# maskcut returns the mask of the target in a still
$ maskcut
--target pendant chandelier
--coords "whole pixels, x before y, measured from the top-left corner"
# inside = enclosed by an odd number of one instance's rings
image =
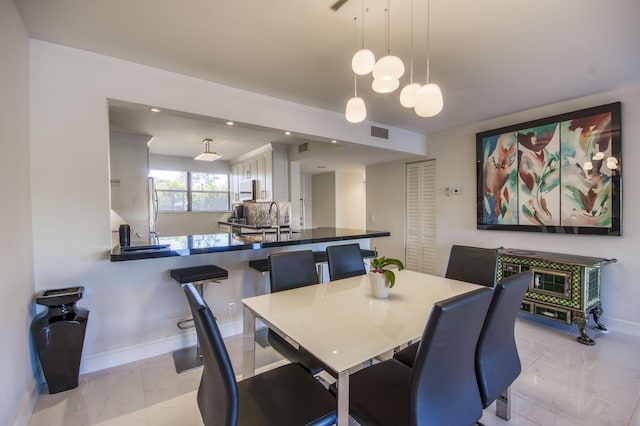
[[[372,83],[372,89],[378,93],[389,93],[395,91],[399,86],[399,79],[404,73],[405,69],[402,60],[396,56],[390,54],[390,0],[387,0],[387,8],[385,11],[386,16],[385,23],[385,44],[387,55],[383,57],[376,62],[372,71],[372,75],[374,79]]]
[[[433,117],[442,111],[443,107],[443,97],[440,87],[434,83],[430,83],[430,2],[427,0],[427,31],[426,80],[426,84],[419,89],[416,94],[414,111],[419,117]]]
[[[355,44],[358,49],[352,57],[351,66],[354,73],[354,96],[348,101],[345,113],[348,122],[358,123],[366,119],[366,107],[362,98],[358,97],[357,90],[357,77],[372,73],[373,79],[371,86],[374,92],[383,94],[395,91],[400,85],[400,79],[405,73],[404,63],[400,58],[391,54],[390,43],[390,0],[387,0],[387,6],[385,10],[385,45],[386,55],[376,61],[374,53],[369,49],[365,48],[365,7],[364,0],[362,0],[362,28],[361,45],[357,45],[357,18],[354,18],[355,27]],[[438,85],[430,81],[430,2],[427,0],[426,61],[426,81],[424,85],[414,82],[414,0],[411,0],[411,56],[409,81],[403,88],[399,97],[400,104],[406,108],[413,108],[417,116],[424,117],[433,117],[441,112],[444,105],[442,91]],[[332,7],[335,11],[349,0],[341,0]]]
[[[421,85],[413,82],[414,60],[414,1],[412,0],[411,5],[411,49],[410,78],[409,84],[406,85],[402,90],[400,94],[400,102],[403,107],[408,108],[415,108],[415,99],[418,91],[421,87]]]
[[[205,151],[194,158],[194,160],[205,161],[214,161],[222,157],[223,156],[215,152],[211,152],[210,149],[210,143],[213,142],[212,139],[204,139],[203,142],[205,145]]]
[[[346,120],[352,123],[358,123],[363,121],[366,117],[366,106],[363,99],[357,96],[357,76],[359,73],[353,65],[356,58],[354,54],[354,58],[352,61],[352,67],[354,71],[354,96],[347,103],[345,113]],[[357,18],[354,18],[354,39],[357,45]],[[361,49],[356,55],[360,52],[366,49]],[[358,67],[358,71],[363,68]]]
[[[365,23],[364,18],[365,14],[364,5],[364,0],[361,1],[362,7],[362,42],[361,49],[357,51],[354,55],[352,59],[352,69],[356,75],[366,75],[372,71],[376,62],[374,53],[370,50],[365,48],[364,44],[365,42],[364,32],[365,30]],[[356,31],[357,33],[357,26]]]

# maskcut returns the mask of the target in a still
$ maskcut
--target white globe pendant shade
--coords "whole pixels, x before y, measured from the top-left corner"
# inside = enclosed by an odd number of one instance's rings
[[[367,49],[361,49],[355,53],[352,59],[352,68],[353,72],[359,75],[365,75],[369,73],[373,70],[375,63],[375,56],[371,50]]]
[[[348,102],[346,108],[345,114],[346,120],[352,123],[358,123],[363,121],[366,117],[366,107],[364,102],[362,98],[358,97],[352,97]]]
[[[390,93],[394,91],[398,88],[400,84],[399,79],[374,79],[372,83],[372,88],[375,92],[380,93]]]
[[[415,103],[415,112],[418,116],[425,117],[433,117],[442,111],[443,107],[443,99],[441,90],[437,84],[430,83],[421,87],[416,94]]]
[[[415,101],[418,90],[421,88],[421,85],[417,83],[412,83],[414,84],[409,84],[405,86],[402,90],[400,94],[400,102],[403,107],[408,108],[413,108],[415,105]]]
[[[401,59],[395,56],[387,55],[376,62],[373,68],[373,75],[374,79],[383,79],[385,80],[398,79],[404,74],[405,68],[403,63]]]

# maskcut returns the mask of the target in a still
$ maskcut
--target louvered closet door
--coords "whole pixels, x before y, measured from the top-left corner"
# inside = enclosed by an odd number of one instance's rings
[[[407,164],[406,171],[407,202],[406,209],[406,267],[411,270],[428,273],[434,273],[436,260],[436,168],[435,159],[416,163]]]

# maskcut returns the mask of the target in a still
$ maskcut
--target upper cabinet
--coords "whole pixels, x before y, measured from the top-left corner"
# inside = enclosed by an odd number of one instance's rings
[[[284,144],[271,143],[241,156],[231,163],[231,183],[232,199],[235,203],[240,200],[239,188],[244,180],[256,180],[256,201],[289,201],[289,178],[288,155],[288,146]]]

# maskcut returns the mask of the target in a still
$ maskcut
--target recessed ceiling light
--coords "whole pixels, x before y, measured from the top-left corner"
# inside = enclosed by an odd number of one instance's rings
[[[233,126],[235,123],[232,121],[227,121],[225,124],[229,126]]]
[[[289,135],[292,133],[289,131],[285,131],[285,135]]]
[[[331,143],[334,144],[338,142],[334,139],[335,140],[331,140]]]
[[[156,112],[157,113],[162,111],[158,108],[153,107],[148,109],[152,112]]]

